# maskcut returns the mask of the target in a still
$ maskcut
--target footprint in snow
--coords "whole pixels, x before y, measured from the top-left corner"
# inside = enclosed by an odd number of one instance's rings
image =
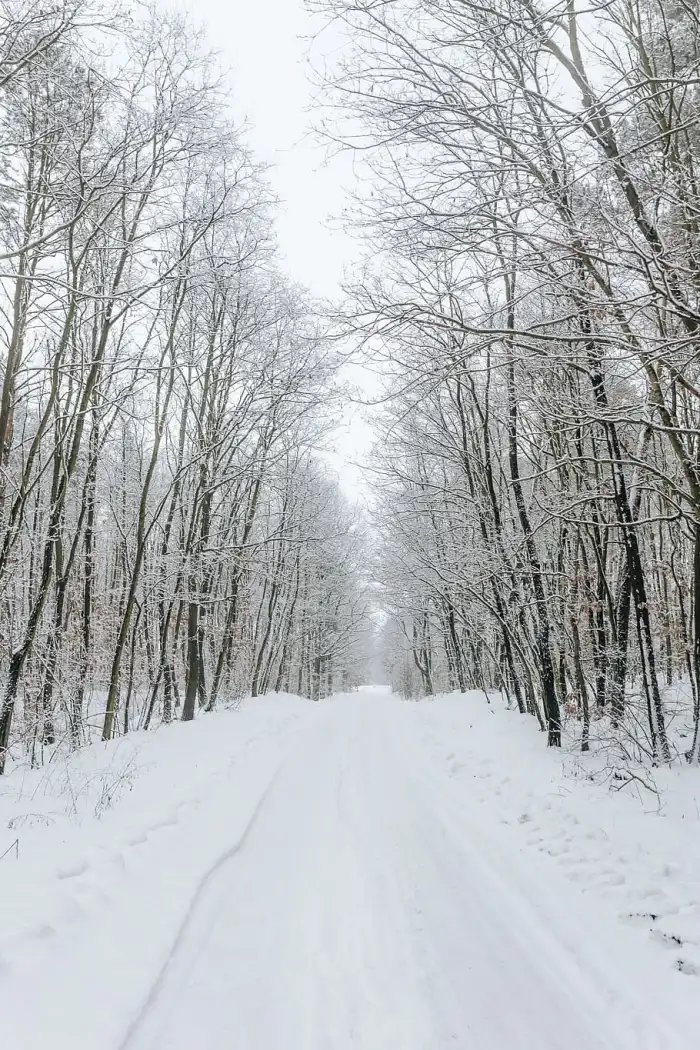
[[[672,949],[676,949],[683,946],[683,940],[678,936],[674,934],[670,934],[658,929],[654,929],[651,933],[651,938],[664,947]]]
[[[628,925],[641,928],[653,929],[653,925],[660,917],[659,913],[651,912],[634,912],[621,915],[620,917],[621,921]]]
[[[80,861],[73,865],[62,868],[57,871],[58,878],[62,880],[77,878],[83,875],[88,871],[90,866],[87,861]]]
[[[669,900],[665,893],[656,886],[652,886],[640,891],[640,898],[647,900],[654,900],[654,905],[652,910],[659,913],[659,915],[665,915],[676,914],[679,910],[679,906]]]
[[[112,863],[121,870],[126,870],[126,859],[124,854],[121,849],[114,849],[109,852],[108,856]]]
[[[603,877],[598,880],[598,885],[603,886],[610,886],[610,887],[623,885],[626,881],[624,874],[613,871],[605,871],[602,873]]]

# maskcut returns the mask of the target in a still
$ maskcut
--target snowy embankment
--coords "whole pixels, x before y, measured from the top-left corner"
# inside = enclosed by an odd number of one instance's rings
[[[283,695],[244,702],[241,708],[90,748],[33,773],[17,771],[0,782],[1,852],[19,837],[19,859],[11,849],[0,865],[0,1013],[4,1043],[25,1050],[231,1050],[446,1050],[556,1050],[683,1050],[695,1046],[700,1017],[697,930],[700,899],[696,771],[659,771],[661,809],[577,775],[578,757],[547,750],[533,723],[474,692],[410,704],[369,689],[318,704]]]
[[[121,1042],[124,1021],[155,977],[201,880],[227,849],[235,848],[277,770],[290,737],[314,712],[311,702],[284,694],[246,701],[239,710],[213,713],[192,723],[174,723],[155,732],[136,732],[107,744],[95,744],[34,772],[18,769],[0,781],[0,854],[7,851],[0,863],[0,1012],[4,1044],[20,1048],[77,1046],[62,1039],[75,1027],[80,1030],[80,1047],[104,1050]],[[76,1001],[82,1005],[80,1015],[70,1026],[66,1013]],[[64,980],[81,992],[67,1000]]]
[[[622,922],[640,928],[667,951],[669,965],[689,976],[700,976],[700,771],[678,762],[669,768],[615,767],[609,751],[602,746],[585,755],[577,751],[577,726],[565,735],[563,750],[547,749],[534,720],[505,709],[501,696],[493,695],[488,705],[482,693],[444,695],[415,705],[415,720],[420,723],[423,741],[466,800],[478,802],[503,824],[511,826],[523,848],[534,848],[552,857],[567,877],[584,893],[609,899]]]

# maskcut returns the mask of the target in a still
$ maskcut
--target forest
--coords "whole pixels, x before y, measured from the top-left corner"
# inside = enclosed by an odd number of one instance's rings
[[[700,14],[687,0],[562,0],[545,8],[530,0],[306,0],[310,12],[342,43],[337,62],[317,64],[317,132],[331,149],[352,152],[361,174],[345,219],[363,252],[336,303],[322,303],[285,273],[275,242],[275,198],[231,108],[226,74],[187,15],[156,5],[127,10],[76,0],[44,6],[13,0],[2,5],[0,70],[2,392],[0,396],[0,768],[10,752],[35,765],[55,743],[69,749],[275,690],[318,698],[366,682],[380,658],[394,690],[408,698],[473,689],[502,692],[516,709],[535,718],[554,747],[568,725],[584,751],[599,734],[628,735],[638,758],[700,761],[700,191],[698,187]],[[366,467],[368,513],[348,497],[327,456],[348,393],[342,370],[348,354],[373,374],[365,399],[376,446]]]
[[[0,771],[10,750],[32,764],[41,763],[44,746],[77,747],[97,734],[104,738],[178,717],[189,721],[199,709],[276,689],[318,697],[357,680],[357,638],[363,624],[362,531],[322,452],[338,406],[337,363],[311,296],[280,272],[273,233],[275,201],[228,104],[226,82],[204,40],[184,15],[145,5],[130,12],[73,0],[40,6],[30,1],[3,3],[0,27],[1,302],[2,386],[0,401]]]
[[[689,0],[0,0],[0,1040],[13,1050],[697,1050],[700,1016],[700,4]]]
[[[699,185],[700,11],[685,0],[561,0],[545,6],[530,0],[319,0],[315,5],[343,28],[346,44],[324,127],[328,136],[362,153],[368,173],[352,217],[368,248],[365,269],[353,280],[340,324],[351,327],[380,376],[377,458],[371,464],[383,588],[391,618],[389,657],[395,686],[409,696],[473,688],[505,690],[514,706],[537,717],[551,745],[560,745],[562,723],[577,723],[580,747],[588,749],[593,721],[630,735],[637,756],[664,761],[680,748],[697,764],[700,750],[700,193]]]

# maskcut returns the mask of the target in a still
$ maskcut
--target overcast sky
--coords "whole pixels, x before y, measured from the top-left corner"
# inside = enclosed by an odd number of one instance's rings
[[[205,30],[210,44],[220,52],[223,64],[231,70],[236,117],[248,117],[251,126],[248,140],[257,158],[271,164],[269,178],[281,202],[276,225],[280,247],[288,275],[306,285],[319,297],[337,297],[344,267],[358,254],[353,240],[337,228],[331,228],[330,219],[342,212],[346,189],[353,181],[352,161],[349,156],[330,158],[311,133],[313,96],[307,57],[311,37],[320,26],[304,9],[302,0],[171,0],[173,6],[186,7]],[[338,433],[333,461],[346,491],[352,496],[362,496],[365,483],[355,461],[367,453],[372,436],[357,406],[348,406]],[[352,379],[362,381],[362,374],[353,369]]]
[[[332,231],[325,225],[329,216],[341,212],[344,198],[343,187],[353,178],[350,157],[337,158],[328,163],[325,151],[310,134],[312,89],[305,60],[311,34],[320,26],[304,9],[302,0],[171,0],[177,6],[187,7],[197,22],[205,27],[209,41],[221,54],[223,63],[232,70],[236,116],[250,118],[251,130],[248,139],[257,157],[273,165],[269,177],[282,203],[277,225],[279,242],[291,275],[322,296],[336,293],[344,265],[353,255],[353,241],[337,229]]]

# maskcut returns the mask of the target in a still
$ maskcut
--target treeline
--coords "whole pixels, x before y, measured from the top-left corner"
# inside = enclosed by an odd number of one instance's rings
[[[9,753],[38,763],[45,745],[65,741],[76,747],[95,729],[104,737],[181,716],[251,691],[290,690],[315,697],[357,677],[363,535],[337,485],[315,453],[332,422],[336,367],[307,294],[281,276],[275,260],[270,194],[231,114],[220,71],[186,18],[143,5],[131,11],[72,0],[39,6],[26,0],[5,0],[0,7],[0,359],[2,367],[0,405],[0,772]]]
[[[330,134],[362,148],[371,172],[354,217],[369,246],[365,272],[351,292],[347,319],[388,375],[375,469],[377,520],[384,535],[383,582],[393,618],[392,665],[395,684],[407,693],[469,688],[504,689],[521,711],[534,713],[557,746],[564,716],[580,720],[580,746],[588,749],[591,719],[604,717],[609,727],[631,728],[652,760],[670,757],[672,716],[690,761],[698,762],[700,704],[700,12],[684,0],[558,0],[544,5],[531,0],[398,0],[389,4],[347,0],[318,0],[309,6],[332,13],[347,41],[344,67],[335,82]],[[688,685],[687,704],[671,686],[682,677]]]

